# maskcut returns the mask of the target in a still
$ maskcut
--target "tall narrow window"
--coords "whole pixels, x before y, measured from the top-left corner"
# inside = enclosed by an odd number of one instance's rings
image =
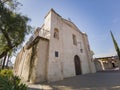
[[[58,51],[55,51],[55,57],[58,57],[59,55]]]
[[[59,31],[56,27],[54,30],[54,38],[59,39]]]
[[[76,45],[77,45],[77,42],[76,37],[73,33],[73,44]]]
[[[80,52],[83,53],[83,49],[80,49]]]
[[[90,52],[90,46],[88,44],[88,49]]]

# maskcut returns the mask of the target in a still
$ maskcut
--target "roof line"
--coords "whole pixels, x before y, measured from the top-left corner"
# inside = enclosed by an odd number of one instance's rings
[[[44,18],[46,18],[50,12],[53,12],[60,17],[61,17],[52,7],[49,12],[48,12]]]

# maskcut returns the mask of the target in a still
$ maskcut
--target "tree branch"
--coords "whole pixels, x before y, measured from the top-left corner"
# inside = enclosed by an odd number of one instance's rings
[[[4,4],[10,0],[6,0],[3,2],[0,0],[0,3],[3,4]]]
[[[4,57],[8,52],[16,46],[15,44],[14,46],[13,46],[9,48],[8,48],[0,54],[0,59]]]
[[[10,39],[8,33],[6,33],[6,31],[4,29],[0,28],[3,34],[7,41],[9,47],[12,47],[12,44]]]

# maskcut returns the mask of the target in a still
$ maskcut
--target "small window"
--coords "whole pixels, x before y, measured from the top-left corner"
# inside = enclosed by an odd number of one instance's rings
[[[59,55],[58,51],[55,51],[55,57],[58,57]]]
[[[73,44],[76,45],[77,45],[77,42],[76,37],[73,33]]]
[[[59,30],[55,28],[54,31],[54,38],[59,39]]]
[[[88,44],[88,49],[90,52],[90,46]]]
[[[80,49],[80,52],[83,53],[83,49]]]

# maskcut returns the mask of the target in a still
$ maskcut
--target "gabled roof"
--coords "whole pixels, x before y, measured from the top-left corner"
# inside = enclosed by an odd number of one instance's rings
[[[46,18],[50,12],[53,12],[60,17],[61,17],[58,13],[57,14],[53,8],[51,8],[49,12],[48,12],[44,18]]]
[[[62,17],[63,22],[64,22],[69,26],[80,32],[82,34],[83,34],[76,25],[72,22],[63,18]]]
[[[57,16],[61,18],[63,22],[67,24],[69,26],[73,28],[82,34],[85,34],[83,33],[82,33],[76,25],[71,21],[63,18],[52,8],[51,9],[47,14],[45,17],[46,18],[50,12],[52,12],[56,14]]]

